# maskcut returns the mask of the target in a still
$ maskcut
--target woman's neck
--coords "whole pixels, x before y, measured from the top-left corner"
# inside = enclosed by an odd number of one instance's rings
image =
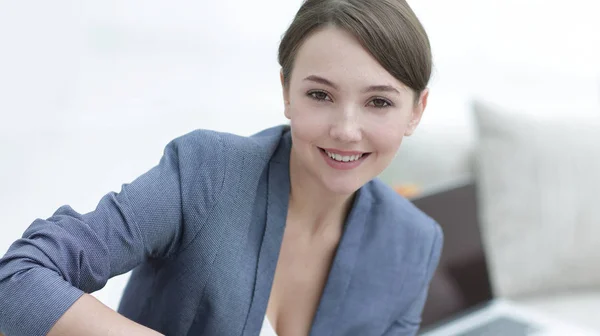
[[[346,195],[342,195],[334,193],[328,190],[315,178],[309,175],[295,160],[295,156],[291,152],[290,163],[290,184],[291,182],[288,216],[295,220],[290,221],[302,226],[302,230],[306,229],[306,232],[314,236],[340,233],[348,213],[351,208],[354,198],[354,194]]]

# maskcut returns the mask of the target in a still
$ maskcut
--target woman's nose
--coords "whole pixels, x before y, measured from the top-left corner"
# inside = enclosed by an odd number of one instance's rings
[[[351,108],[347,108],[337,115],[331,126],[330,131],[330,135],[333,139],[338,140],[341,142],[359,142],[362,138],[362,131],[361,126],[358,119],[358,113]]]

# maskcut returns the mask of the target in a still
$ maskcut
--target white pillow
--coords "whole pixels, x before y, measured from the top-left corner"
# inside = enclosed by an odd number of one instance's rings
[[[551,117],[514,111],[510,112],[499,107],[476,101],[474,107],[479,136],[477,148],[477,174],[483,239],[489,261],[491,276],[495,293],[502,297],[514,297],[593,288],[600,289],[600,110],[596,116],[585,116],[566,109],[561,114]]]

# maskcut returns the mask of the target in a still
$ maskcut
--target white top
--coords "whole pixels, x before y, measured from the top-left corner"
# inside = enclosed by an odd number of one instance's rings
[[[277,336],[277,335],[274,329],[270,323],[266,315],[265,316],[261,330],[259,336]]]

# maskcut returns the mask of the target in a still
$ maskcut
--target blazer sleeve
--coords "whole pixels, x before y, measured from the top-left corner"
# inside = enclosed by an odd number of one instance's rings
[[[81,215],[68,206],[60,207],[48,220],[37,219],[29,226],[20,239],[14,242],[0,262],[0,332],[9,335],[45,335],[70,306],[84,293],[90,293],[102,288],[111,277],[128,272],[148,258],[166,258],[178,250],[184,231],[182,205],[182,171],[202,167],[197,164],[186,164],[181,157],[202,156],[201,148],[195,148],[189,140],[175,140],[167,145],[159,164],[129,184],[124,184],[119,193],[111,192],[102,198],[94,211]],[[210,196],[198,195],[197,208],[208,209]],[[211,185],[193,189],[208,191],[215,191]],[[206,171],[195,175],[210,176]]]
[[[443,245],[443,233],[440,226],[436,223],[434,223],[434,236],[429,259],[427,266],[427,275],[421,290],[419,294],[405,314],[396,320],[384,334],[384,336],[412,336],[416,335],[420,327],[422,313],[427,298],[429,286],[439,262]]]

